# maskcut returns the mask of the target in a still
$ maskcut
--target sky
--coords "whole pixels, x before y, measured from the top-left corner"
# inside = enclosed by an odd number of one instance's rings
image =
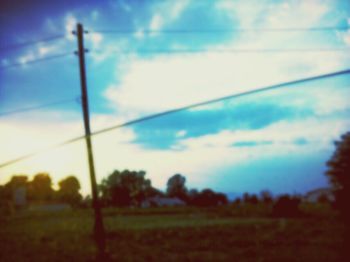
[[[85,30],[86,66],[90,108],[91,129],[95,131],[145,116],[224,96],[253,90],[271,85],[348,69],[350,68],[350,3],[345,0],[255,0],[182,0],[38,1],[5,0],[0,12],[0,159],[1,163],[84,134],[80,100],[79,62],[76,55],[77,39],[73,32],[78,22],[83,24]],[[168,178],[178,172],[186,177],[188,187],[202,189],[207,187],[227,193],[259,192],[267,189],[275,194],[288,193],[303,193],[316,188],[328,186],[325,163],[334,153],[334,141],[350,129],[350,75],[348,74],[213,103],[111,131],[92,137],[98,183],[116,169],[145,170],[155,187],[164,189]],[[82,140],[66,146],[46,151],[36,156],[0,169],[0,184],[6,183],[13,174],[25,174],[32,178],[37,172],[49,172],[55,185],[61,179],[73,173],[80,180],[83,194],[90,193],[90,187],[85,144]],[[9,112],[64,100],[69,102],[9,115]],[[55,55],[65,55],[59,58],[45,59]]]

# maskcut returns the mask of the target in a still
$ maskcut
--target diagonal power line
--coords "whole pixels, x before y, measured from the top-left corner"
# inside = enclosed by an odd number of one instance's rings
[[[350,68],[345,70],[316,76],[305,78],[264,87],[257,89],[245,92],[238,93],[205,101],[200,102],[155,114],[147,116],[116,125],[91,133],[90,137],[93,136],[108,132],[124,127],[129,126],[157,118],[176,113],[187,110],[189,109],[206,105],[235,98],[251,95],[277,89],[291,87],[291,86],[314,81],[342,75],[350,74]],[[43,149],[42,150],[25,155],[0,164],[0,169],[10,165],[24,160],[49,150],[57,148],[76,142],[85,138],[85,136],[83,135],[60,143],[55,145],[52,145]]]
[[[117,125],[94,132],[90,135],[92,136],[100,134],[114,130],[119,128],[128,126],[146,121],[157,118],[187,110],[189,109],[198,107],[231,99],[241,97],[255,94],[282,88],[288,87],[299,84],[323,79],[337,76],[341,75],[350,74],[350,69],[346,69],[348,70],[339,71],[327,74],[315,76],[278,84],[265,87],[249,91],[239,93],[217,98],[205,101],[192,104],[182,107],[162,112],[126,122],[122,124]]]

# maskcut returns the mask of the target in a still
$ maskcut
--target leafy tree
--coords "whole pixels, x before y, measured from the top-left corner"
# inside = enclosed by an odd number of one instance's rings
[[[190,189],[187,194],[187,199],[188,203],[192,205],[195,201],[197,198],[199,193],[197,189]]]
[[[271,192],[267,190],[265,190],[260,193],[260,197],[261,201],[265,204],[271,204],[273,202],[273,198]]]
[[[58,196],[60,200],[73,206],[76,206],[81,202],[82,198],[81,194],[79,193],[80,187],[81,189],[80,184],[78,179],[74,176],[70,176],[60,181],[58,184],[59,185]]]
[[[102,198],[105,203],[119,206],[140,205],[143,200],[147,197],[156,195],[159,192],[151,186],[151,181],[145,178],[146,172],[142,171],[133,171],[125,170],[121,172],[116,170],[105,179],[104,178],[100,186],[100,190],[102,194]]]
[[[273,209],[273,215],[279,217],[295,217],[300,215],[301,213],[299,207],[299,205],[301,202],[300,198],[295,196],[292,197],[288,195],[281,195],[277,200],[275,204],[274,202]]]
[[[40,201],[45,201],[52,200],[54,191],[53,190],[51,186],[52,182],[51,178],[48,173],[38,173],[38,174],[34,176],[33,180],[29,183],[28,187],[29,194],[29,198],[33,200]]]
[[[331,202],[327,194],[322,194],[318,196],[317,201],[318,203],[323,204],[327,204]]]
[[[13,176],[12,176],[10,181],[4,185],[2,192],[2,197],[7,200],[9,200],[13,198],[13,194],[15,189],[22,187],[24,187],[27,191],[28,185],[28,177],[25,175],[15,175]]]
[[[170,197],[177,197],[185,201],[187,201],[187,189],[185,185],[186,181],[186,178],[183,176],[179,174],[176,174],[174,175],[168,179],[167,184],[166,194]]]
[[[212,190],[207,188],[198,193],[198,191],[193,189],[191,190],[189,194],[188,199],[189,204],[196,206],[207,207],[212,206],[223,205],[228,203],[228,200],[225,194],[221,193],[217,193]]]
[[[250,195],[250,194],[246,192],[246,193],[243,194],[243,202],[246,203],[254,204],[258,204],[259,200],[257,196],[254,194]]]
[[[6,198],[5,191],[5,186],[1,185],[0,186],[0,201],[5,199]]]
[[[234,205],[240,205],[242,201],[240,198],[236,198],[233,202]]]
[[[335,206],[340,212],[342,216],[348,220],[350,218],[350,214],[348,206],[348,203],[350,195],[350,131],[341,136],[341,140],[335,142],[336,149],[330,160],[327,163],[328,169],[326,174],[329,178],[334,190],[335,200]]]
[[[245,192],[242,197],[242,199],[244,203],[248,203],[250,198],[250,197],[249,193]]]

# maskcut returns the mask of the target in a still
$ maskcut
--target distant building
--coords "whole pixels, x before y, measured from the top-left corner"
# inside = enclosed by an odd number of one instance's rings
[[[333,195],[333,190],[330,188],[320,188],[308,192],[305,196],[303,201],[315,203],[320,201],[321,199],[326,200],[330,202],[334,202],[335,200],[334,193]]]
[[[152,207],[157,207],[176,206],[185,206],[186,204],[185,202],[178,198],[172,198],[156,196],[157,197],[154,197],[148,198],[141,203],[141,207],[145,208]]]

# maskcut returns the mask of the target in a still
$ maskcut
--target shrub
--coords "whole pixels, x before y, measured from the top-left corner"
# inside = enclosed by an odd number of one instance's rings
[[[281,195],[274,204],[272,214],[277,217],[293,217],[300,216],[301,214],[299,207],[300,202],[302,201],[297,197],[291,197],[288,195]]]

